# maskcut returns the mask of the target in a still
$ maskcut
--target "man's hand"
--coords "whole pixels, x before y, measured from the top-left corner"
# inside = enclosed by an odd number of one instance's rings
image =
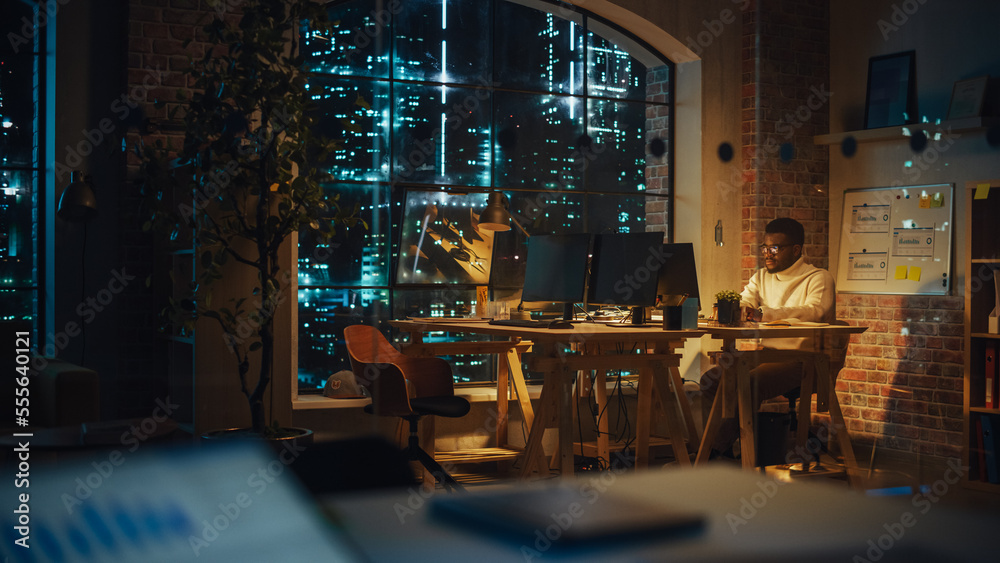
[[[762,317],[762,310],[759,308],[745,307],[744,310],[745,314],[744,315],[745,320],[749,322],[757,322],[761,321]]]

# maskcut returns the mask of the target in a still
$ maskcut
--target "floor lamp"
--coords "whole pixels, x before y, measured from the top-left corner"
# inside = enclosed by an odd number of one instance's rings
[[[90,184],[90,178],[85,176],[79,171],[72,171],[70,183],[64,190],[59,200],[56,215],[64,221],[74,223],[83,223],[83,239],[81,257],[81,304],[85,299],[87,224],[98,215],[98,208],[95,194]],[[82,323],[81,330],[82,343],[80,365],[84,365],[86,350],[86,323]]]

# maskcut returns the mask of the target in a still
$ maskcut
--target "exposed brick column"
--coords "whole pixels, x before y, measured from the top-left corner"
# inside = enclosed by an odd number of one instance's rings
[[[829,268],[829,163],[827,147],[813,144],[813,136],[829,132],[829,9],[827,0],[802,1],[790,0],[751,0],[752,5],[743,11],[743,64],[742,71],[743,145],[742,150],[744,177],[742,216],[742,280],[746,281],[759,266],[756,246],[760,243],[766,223],[777,217],[793,217],[804,225],[806,233],[805,255],[810,263],[822,268]]]
[[[658,158],[650,155],[647,147],[645,178],[646,191],[650,194],[669,195],[671,191],[667,180],[670,172],[668,164],[668,154]],[[668,68],[664,66],[649,69],[647,73],[646,92],[648,101],[665,103],[670,101],[669,96],[670,89]],[[669,132],[669,117],[670,106],[648,106],[646,112],[646,126],[647,142],[657,139],[667,140]],[[667,232],[670,213],[668,199],[647,198],[645,207],[646,215],[646,230]]]

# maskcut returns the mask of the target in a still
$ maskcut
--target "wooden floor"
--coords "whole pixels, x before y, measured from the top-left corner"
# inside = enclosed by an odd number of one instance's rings
[[[1000,514],[1000,493],[992,493],[968,488],[955,481],[958,473],[953,467],[950,472],[947,463],[939,458],[928,462],[916,463],[908,459],[882,455],[872,467],[863,467],[859,474],[860,489],[872,496],[895,496],[903,498],[910,498],[920,494],[935,505],[949,506],[976,511],[987,511]],[[795,473],[781,466],[772,466],[764,469],[768,475],[781,480],[826,482],[849,489],[843,467],[834,459],[824,454],[821,460],[821,471],[808,474]],[[509,472],[498,472],[491,463],[476,467],[463,467],[464,473],[455,473],[456,478],[470,489],[510,486],[516,483]],[[656,457],[650,469],[667,471],[676,466],[668,455]],[[720,460],[709,463],[727,463],[738,465],[734,460]],[[871,458],[859,457],[859,463],[867,465]],[[585,473],[578,471],[577,476]]]

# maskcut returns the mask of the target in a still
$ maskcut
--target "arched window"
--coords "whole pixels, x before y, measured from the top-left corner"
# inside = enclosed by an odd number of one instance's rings
[[[343,326],[360,322],[375,324],[403,316],[468,315],[478,285],[488,285],[498,299],[518,292],[524,272],[526,234],[663,230],[670,238],[673,64],[624,31],[570,4],[537,0],[353,0],[330,3],[331,19],[339,24],[329,37],[304,31],[306,63],[317,74],[309,86],[321,117],[322,132],[343,142],[330,164],[331,181],[325,188],[343,203],[357,203],[369,228],[342,232],[327,246],[302,236],[299,248],[299,392],[320,386],[331,372],[349,368],[341,343]],[[490,192],[504,193],[517,228],[493,235],[478,232],[474,226]],[[488,381],[493,375],[485,358],[455,358],[461,381]]]
[[[0,323],[17,325],[18,330],[34,329],[37,336],[45,329],[43,321],[47,314],[40,292],[45,276],[44,243],[45,239],[45,188],[46,112],[44,104],[48,86],[47,77],[50,22],[55,20],[45,3],[33,0],[19,0],[0,3],[0,91]]]

